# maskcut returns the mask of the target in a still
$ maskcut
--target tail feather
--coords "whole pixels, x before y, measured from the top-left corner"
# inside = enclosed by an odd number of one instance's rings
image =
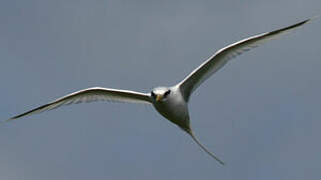
[[[192,130],[185,130],[192,138],[197,145],[199,145],[200,148],[213,158],[217,161],[222,165],[225,165],[225,162],[224,162],[218,158],[218,157],[208,150],[205,146],[201,144],[199,140],[197,139]]]

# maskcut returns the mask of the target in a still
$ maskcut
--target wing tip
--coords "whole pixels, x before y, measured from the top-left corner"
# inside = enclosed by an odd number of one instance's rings
[[[0,121],[0,126],[1,126],[12,121],[22,117],[26,115],[25,113],[21,114],[18,115],[5,120]]]
[[[319,18],[320,18],[321,14],[320,14],[313,16],[297,23],[293,25],[288,27],[289,29],[303,25],[309,23],[311,23],[311,21],[315,20]]]
[[[6,120],[0,121],[0,126],[1,126],[17,118],[13,117],[11,118],[10,118]]]
[[[297,23],[284,28],[277,31],[278,32],[280,32],[293,29],[301,26],[305,24],[310,22],[312,19],[313,18],[309,18],[307,19],[306,19]]]
[[[318,14],[308,19],[308,21],[310,21],[314,20],[318,18],[320,18],[321,14]]]
[[[297,23],[291,26],[288,27],[291,28],[292,26],[292,28],[296,27],[309,23],[314,20],[320,17],[321,15],[321,14],[320,14],[313,16],[304,20]]]
[[[277,30],[272,31],[267,33],[262,33],[265,35],[273,35],[282,34],[286,34],[305,24],[309,23],[313,20],[319,17],[320,15],[316,16],[314,16],[310,18],[306,19],[294,24],[288,26]]]

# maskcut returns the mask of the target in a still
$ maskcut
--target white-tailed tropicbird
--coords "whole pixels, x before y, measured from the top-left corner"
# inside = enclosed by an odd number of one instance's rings
[[[310,21],[313,18],[311,18],[290,26],[273,31],[264,33],[247,38],[227,46],[219,50],[213,55],[193,71],[184,79],[176,85],[169,87],[159,87],[155,88],[149,93],[143,93],[132,91],[97,87],[81,90],[67,95],[57,99],[49,103],[13,117],[3,122],[6,122],[26,116],[57,108],[63,105],[78,104],[76,103],[90,102],[103,100],[117,102],[144,103],[153,105],[159,113],[173,123],[180,127],[184,131],[191,136],[194,141],[207,153],[221,164],[224,165],[224,162],[204,147],[195,136],[191,128],[188,108],[188,104],[190,96],[200,85],[204,81],[221,68],[231,59],[239,55],[256,47],[264,42],[273,39],[282,34],[284,34]]]

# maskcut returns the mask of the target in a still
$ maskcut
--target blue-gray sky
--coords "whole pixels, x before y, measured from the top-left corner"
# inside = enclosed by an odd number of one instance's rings
[[[198,179],[210,180],[215,179],[269,180],[274,179],[320,179],[321,147],[320,138],[321,110],[321,43],[320,39],[321,20],[317,19],[292,33],[270,42],[235,59],[203,84],[192,97],[190,103],[191,123],[197,136],[205,145],[227,163],[224,168],[206,154],[182,131],[159,115],[152,107],[141,105],[109,103],[103,102],[70,106],[21,119],[0,128],[0,179],[15,180],[41,180],[134,179],[183,179],[187,180]],[[97,86],[135,90],[146,92],[159,85],[172,85],[183,78],[218,49],[246,37],[292,24],[321,13],[321,0],[245,0],[241,1],[225,0],[175,1],[63,0],[1,0],[0,5],[0,72],[1,90],[0,117],[4,119],[46,103],[56,98],[80,89]]]

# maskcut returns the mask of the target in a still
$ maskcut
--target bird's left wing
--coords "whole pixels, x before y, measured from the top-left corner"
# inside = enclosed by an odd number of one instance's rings
[[[151,99],[149,94],[142,93],[131,91],[126,90],[110,89],[106,88],[94,87],[95,88],[90,88],[78,91],[67,95],[49,103],[39,107],[26,112],[13,117],[7,120],[8,121],[12,120],[26,116],[39,113],[57,108],[64,105],[76,104],[80,103],[98,101],[107,101],[118,102],[141,103],[145,103],[149,104],[151,103]]]
[[[232,44],[219,50],[212,56],[187,76],[184,80],[179,83],[180,88],[184,97],[187,102],[191,93],[203,82],[225,65],[229,60],[245,52],[250,50],[267,41],[275,38],[282,34],[286,33],[310,21],[313,18],[311,18],[287,27],[270,32],[264,33],[247,38]]]

